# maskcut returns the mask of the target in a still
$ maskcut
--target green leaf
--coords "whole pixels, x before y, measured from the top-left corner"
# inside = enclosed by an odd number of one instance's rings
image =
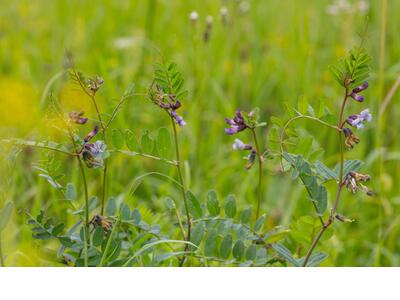
[[[258,232],[263,226],[265,222],[266,218],[266,217],[267,216],[263,215],[255,222],[254,227],[254,231]]]
[[[190,213],[191,213],[194,218],[198,219],[202,217],[202,209],[200,203],[191,191],[187,191],[186,194],[188,202],[188,208]]]
[[[344,160],[343,170],[343,174],[344,176],[350,172],[358,172],[363,164],[364,164],[362,161],[358,160],[346,160],[345,162]],[[341,165],[337,164],[334,169],[334,171],[336,174],[337,178],[339,178],[339,174],[340,166]]]
[[[270,118],[271,122],[272,123],[276,125],[281,128],[284,127],[284,121],[279,118],[273,116]]]
[[[105,211],[107,216],[114,216],[116,213],[116,201],[115,197],[110,197],[106,204]]]
[[[308,107],[308,103],[307,98],[303,95],[302,95],[298,97],[298,103],[297,108],[298,106],[298,111],[302,114],[306,114],[307,112]]]
[[[73,201],[77,199],[77,192],[74,184],[72,183],[67,183],[66,187],[65,196],[67,200],[69,200]]]
[[[130,219],[134,222],[132,223],[139,224],[141,220],[141,218],[142,218],[140,213],[138,209],[136,208],[132,211]]]
[[[169,131],[165,127],[161,127],[158,132],[157,143],[157,150],[160,156],[165,158],[168,157],[169,154],[171,149],[171,140]]]
[[[267,262],[267,252],[265,248],[263,247],[258,249],[256,254],[255,265],[257,266],[261,265],[265,265]]]
[[[14,206],[12,202],[7,202],[4,206],[0,213],[0,233],[2,232],[8,223],[10,219],[12,211]]]
[[[102,244],[104,237],[104,231],[102,227],[101,226],[97,226],[94,232],[92,241],[94,246],[100,246]]]
[[[216,243],[217,233],[216,229],[211,229],[208,233],[205,244],[204,252],[206,256],[213,256],[216,248]]]
[[[235,258],[235,259],[239,261],[243,256],[244,255],[245,247],[243,241],[239,240],[235,243],[235,244],[233,248],[233,255]]]
[[[318,215],[322,216],[327,208],[327,192],[326,188],[318,183],[316,176],[313,175],[310,164],[306,161],[299,155],[295,155],[284,152],[283,155],[284,159],[289,162],[297,173],[304,185],[311,199],[316,205]]]
[[[154,143],[150,136],[149,131],[146,130],[144,134],[142,135],[141,142],[141,146],[144,153],[149,153],[149,154],[153,152],[154,144]]]
[[[295,259],[293,257],[291,253],[287,248],[280,244],[273,244],[272,247],[274,250],[288,262],[296,266],[300,266],[299,262]]]
[[[327,258],[328,256],[327,254],[320,252],[313,254],[310,258],[307,263],[307,267],[315,267],[317,266]]]
[[[236,200],[234,196],[235,195],[228,195],[226,202],[224,207],[225,215],[230,218],[234,218],[236,214]]]
[[[250,220],[252,212],[252,208],[250,207],[247,208],[242,210],[241,215],[241,223],[246,224],[248,224]]]
[[[121,149],[123,147],[124,141],[123,135],[121,131],[118,129],[113,129],[112,132],[112,140],[113,144],[116,149]]]
[[[59,224],[52,229],[52,234],[53,236],[57,236],[61,234],[65,227],[65,224],[61,223]]]
[[[331,180],[338,180],[338,177],[336,173],[321,162],[320,161],[316,161],[314,165],[315,166],[315,170],[317,174],[318,175],[324,180],[326,181]]]
[[[130,217],[131,215],[129,206],[126,203],[122,208],[120,212],[122,220],[126,221],[130,220]]]
[[[205,231],[204,225],[200,222],[194,226],[192,230],[191,235],[190,241],[194,244],[198,246],[199,246],[201,242],[204,235]],[[192,250],[194,250],[193,248]]]
[[[224,259],[227,259],[229,256],[232,250],[232,243],[233,243],[232,239],[232,235],[228,234],[223,239],[220,246],[220,257]]]
[[[246,255],[246,259],[249,260],[254,260],[256,257],[257,248],[256,245],[253,244],[251,245],[247,248]]]
[[[136,137],[134,133],[130,130],[126,130],[125,133],[125,141],[127,148],[131,151],[140,151],[140,147]]]
[[[214,190],[210,190],[207,194],[207,208],[210,214],[210,216],[215,216],[219,215],[220,211],[219,203],[218,202],[217,198],[217,194]]]

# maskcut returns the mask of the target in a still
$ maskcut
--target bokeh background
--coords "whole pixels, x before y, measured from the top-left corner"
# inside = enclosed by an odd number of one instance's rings
[[[110,113],[128,84],[135,83],[135,92],[145,92],[152,79],[153,64],[163,59],[176,62],[186,80],[185,87],[189,92],[181,109],[188,126],[180,131],[186,182],[195,193],[201,194],[213,187],[222,197],[233,192],[239,200],[239,206],[255,202],[256,170],[246,172],[241,153],[231,151],[232,138],[224,134],[224,118],[232,116],[237,107],[248,110],[259,106],[262,118],[270,124],[262,134],[264,147],[268,147],[268,132],[271,127],[270,116],[285,118],[282,104],[286,102],[294,106],[300,97],[306,97],[313,106],[322,103],[336,113],[342,92],[327,68],[359,43],[359,36],[368,20],[368,35],[365,45],[372,58],[370,88],[364,92],[366,100],[362,108],[370,108],[374,119],[359,135],[363,140],[355,150],[346,153],[346,158],[359,158],[365,161],[362,171],[372,176],[370,185],[377,193],[376,197],[344,194],[338,211],[357,221],[349,224],[335,223],[335,235],[318,247],[330,255],[323,265],[344,266],[400,266],[400,231],[399,162],[400,158],[398,133],[399,123],[400,46],[399,27],[400,1],[392,0],[327,0],[203,1],[148,0],[144,1],[20,0],[1,0],[0,5],[0,137],[4,139],[14,137],[30,140],[51,140],[62,142],[66,139],[46,118],[49,94],[54,93],[66,110],[83,110],[94,121],[95,115],[89,99],[70,82],[65,70],[72,57],[76,68],[89,75],[101,75],[106,81],[98,95],[102,111]],[[48,161],[49,154],[35,149],[17,150],[6,144],[1,144],[0,206],[7,201],[14,201],[15,209],[10,223],[2,234],[2,243],[7,265],[20,266],[40,266],[55,265],[46,259],[46,249],[52,250],[56,245],[35,241],[31,236],[24,210],[36,215],[42,207],[60,219],[68,218],[66,204],[58,199],[57,193],[32,167],[32,163]],[[279,161],[270,161],[265,172],[265,199],[262,209],[267,214],[269,226],[282,225],[290,229],[300,217],[313,215],[309,201],[300,183],[279,172]],[[125,199],[130,206],[139,208],[144,217],[160,223],[167,231],[175,221],[165,209],[163,197],[180,192],[161,179],[152,178],[145,181],[135,195]],[[138,96],[128,101],[114,123],[113,128],[130,129],[139,135],[146,130],[154,132],[161,126],[169,125],[163,114],[146,99]],[[160,171],[174,176],[174,170],[150,160],[138,158],[112,157],[108,195],[123,195],[135,177],[148,171]],[[337,136],[331,132],[312,123],[300,122],[295,126],[303,126],[306,132],[315,136],[314,150],[321,148],[318,157],[332,168],[338,160]],[[65,175],[62,182],[79,181],[79,174],[72,161],[57,154],[58,170]],[[90,194],[100,193],[100,170],[90,170]],[[204,40],[207,15],[213,18],[208,40]],[[193,10],[199,14],[194,23],[188,17]],[[348,108],[356,113],[361,109],[353,103]],[[330,198],[334,195],[335,185],[329,187]],[[289,235],[287,242],[289,246],[296,244]]]

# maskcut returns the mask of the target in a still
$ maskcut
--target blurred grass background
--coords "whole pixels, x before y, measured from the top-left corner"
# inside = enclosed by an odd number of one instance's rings
[[[365,130],[358,133],[362,140],[355,150],[346,153],[346,158],[359,158],[365,161],[363,172],[372,175],[371,185],[378,195],[372,198],[344,193],[338,211],[357,221],[350,224],[335,224],[336,234],[319,248],[331,254],[325,264],[337,266],[400,266],[400,231],[399,162],[400,156],[398,134],[400,110],[398,92],[391,97],[384,112],[381,104],[400,75],[400,40],[398,36],[400,2],[395,0],[347,1],[320,0],[254,1],[176,1],[158,0],[136,1],[100,1],[57,0],[53,1],[1,0],[0,7],[0,138],[18,137],[27,139],[64,141],[62,135],[45,121],[46,92],[53,91],[67,110],[84,110],[91,119],[96,119],[90,101],[69,82],[64,70],[68,55],[72,56],[77,69],[89,75],[99,74],[106,80],[99,95],[101,110],[110,113],[129,82],[135,83],[137,92],[145,92],[152,79],[153,64],[161,60],[160,52],[167,61],[175,61],[186,80],[185,86],[190,91],[183,104],[182,112],[188,124],[180,133],[185,167],[185,179],[191,190],[200,195],[214,187],[221,196],[235,193],[241,206],[255,201],[255,169],[246,174],[240,153],[231,152],[232,137],[224,135],[224,117],[231,117],[237,107],[248,111],[257,105],[261,110],[262,119],[269,121],[271,116],[283,117],[283,102],[296,105],[298,97],[306,97],[311,104],[323,103],[336,112],[342,92],[329,73],[328,65],[334,63],[359,41],[358,35],[369,17],[367,47],[372,58],[372,76],[363,107],[369,107],[375,117]],[[2,238],[7,265],[24,266],[48,265],[39,249],[39,242],[33,241],[22,208],[35,214],[44,206],[60,219],[67,218],[66,204],[58,200],[55,191],[33,171],[31,164],[46,158],[46,153],[26,148],[17,157],[4,145],[1,155],[0,204],[12,199],[17,209]],[[278,162],[270,162],[265,178],[265,201],[262,208],[268,215],[269,226],[288,225],[299,217],[313,214],[302,185],[285,174],[278,174]],[[133,207],[139,205],[143,215],[169,229],[174,220],[165,209],[163,198],[167,195],[178,195],[173,186],[159,179],[147,179],[134,196],[124,199]],[[125,106],[112,127],[131,129],[138,135],[146,130],[155,131],[161,126],[170,126],[164,115],[143,97],[134,97]],[[109,195],[124,194],[135,177],[148,171],[160,171],[175,176],[174,170],[149,160],[116,156],[112,158],[109,181]],[[323,159],[332,168],[338,160],[337,136],[315,124],[297,123],[316,136],[319,146],[324,149]],[[78,170],[70,167],[71,161],[57,155],[66,162],[60,168],[66,175],[64,182],[79,180]],[[91,195],[100,194],[100,170],[89,170]],[[214,18],[208,42],[204,42],[205,18],[210,15]],[[200,17],[194,25],[189,19],[190,11],[197,11]],[[228,12],[226,23],[221,20],[220,11],[225,6]],[[361,107],[352,103],[348,111],[359,112]],[[332,185],[329,190],[332,197],[336,188]],[[267,130],[262,133],[266,147]]]

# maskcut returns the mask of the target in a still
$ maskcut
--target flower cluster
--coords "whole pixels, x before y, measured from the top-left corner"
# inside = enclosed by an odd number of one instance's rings
[[[167,111],[171,116],[174,119],[175,123],[182,127],[186,125],[186,123],[182,117],[178,115],[176,111],[182,106],[181,102],[180,101],[176,99],[176,95],[174,94],[167,94],[162,92],[161,88],[157,87],[155,91],[151,91],[150,93],[150,97],[153,102],[161,108]]]
[[[100,88],[103,84],[104,83],[104,79],[103,78],[99,76],[95,76],[94,78],[90,78],[86,79],[86,82],[88,90],[90,91],[92,95],[95,95],[96,93]]]
[[[347,117],[345,122],[349,125],[357,129],[361,129],[364,128],[364,123],[372,121],[372,116],[369,109],[365,109],[358,114],[353,114]],[[343,133],[345,137],[345,144],[348,148],[353,149],[354,145],[359,143],[360,139],[354,134],[350,128],[344,127],[343,129]],[[364,97],[358,94],[360,92],[368,88],[368,82],[366,82],[361,85],[353,89],[351,93],[348,96],[352,97],[355,100],[359,102],[364,102]]]
[[[360,92],[368,88],[368,82],[366,82],[361,85],[353,89],[349,96],[350,96],[355,100],[359,102],[363,102],[364,101],[364,97],[358,94]]]
[[[350,172],[345,176],[344,180],[344,184],[349,191],[353,193],[355,193],[360,189],[365,192],[368,196],[373,196],[374,194],[369,188],[362,184],[370,180],[370,176],[368,175],[361,174],[356,172]]]
[[[86,164],[90,168],[96,168],[103,167],[104,163],[104,159],[108,158],[109,153],[106,151],[107,145],[103,141],[99,140],[94,143],[88,143],[98,132],[98,126],[96,125],[93,130],[86,135],[84,139],[84,142],[82,150],[82,157]]]
[[[232,135],[244,130],[249,126],[246,124],[241,111],[239,110],[237,110],[235,115],[233,119],[226,118],[225,120],[228,125],[230,125],[230,127],[225,129],[225,133],[229,135]]]

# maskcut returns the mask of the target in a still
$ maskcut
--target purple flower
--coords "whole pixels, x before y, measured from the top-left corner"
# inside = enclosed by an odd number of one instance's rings
[[[367,89],[368,87],[368,82],[366,82],[361,85],[353,89],[352,92],[357,93],[361,92],[362,91]]]
[[[84,112],[80,111],[82,112],[70,112],[69,115],[70,118],[74,123],[79,124],[85,124],[88,120],[88,118],[86,118],[82,117],[84,113]]]
[[[241,140],[237,139],[235,139],[235,141],[233,145],[232,146],[233,150],[252,150],[252,146],[248,144],[243,143]]]
[[[357,115],[350,115],[346,120],[347,123],[352,126],[358,128],[356,129],[360,129],[364,127],[364,122],[369,122],[372,120],[372,116],[368,109],[366,109],[362,111]]]
[[[240,110],[237,110],[235,115],[233,119],[230,119],[226,118],[225,120],[228,125],[230,125],[230,127],[225,129],[226,134],[231,135],[235,134],[247,128],[247,126],[244,121],[244,119]]]
[[[350,95],[353,99],[359,102],[363,102],[365,98],[362,96],[354,92],[353,91]]]
[[[368,82],[366,82],[361,85],[353,89],[350,95],[353,99],[359,102],[363,102],[364,101],[364,97],[358,94],[360,92],[368,88]]]
[[[98,126],[96,125],[92,131],[88,133],[84,139],[85,144],[86,143],[92,139],[98,132]]]
[[[83,158],[86,164],[89,168],[95,168],[102,167],[104,164],[104,160],[106,157],[106,149],[107,145],[102,141],[100,140],[93,143],[89,143],[85,144],[82,153]]]
[[[186,124],[186,123],[181,116],[178,115],[174,109],[173,111],[172,109],[171,114],[174,119],[176,123],[177,124],[181,127],[185,126]]]

